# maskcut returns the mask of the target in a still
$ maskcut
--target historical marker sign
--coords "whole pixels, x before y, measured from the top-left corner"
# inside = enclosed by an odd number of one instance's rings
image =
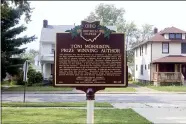
[[[56,40],[55,63],[55,81],[54,86],[58,86],[87,87],[95,87],[99,86],[104,87],[116,87],[127,86],[126,73],[126,62],[125,49],[124,34],[120,33],[115,33],[105,27],[101,26],[98,21],[90,23],[83,21],[81,26],[77,26],[73,29],[68,32],[64,33],[56,33]]]

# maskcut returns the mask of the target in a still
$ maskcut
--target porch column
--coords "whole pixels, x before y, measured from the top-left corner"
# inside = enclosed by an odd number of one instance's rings
[[[159,72],[159,64],[155,64],[157,65],[157,72]]]
[[[180,64],[180,72],[182,72],[182,64]]]
[[[175,68],[174,72],[178,72],[178,68],[177,64],[174,64]]]
[[[43,63],[41,63],[41,70],[42,76],[44,76],[43,73]]]
[[[156,67],[157,77],[156,75],[157,80],[156,78],[157,81],[154,82],[155,87],[156,86],[160,86],[159,77],[159,73],[158,75],[159,69],[159,64],[157,62]]]

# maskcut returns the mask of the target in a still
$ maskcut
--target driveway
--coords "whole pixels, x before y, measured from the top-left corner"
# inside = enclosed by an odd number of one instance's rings
[[[137,91],[135,92],[159,92],[159,91],[149,88],[136,85],[132,83],[127,84],[129,85],[127,86],[132,87]]]

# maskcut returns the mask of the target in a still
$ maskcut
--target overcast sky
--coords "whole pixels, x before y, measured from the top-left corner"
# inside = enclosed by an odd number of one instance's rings
[[[35,2],[31,2],[31,7],[35,8],[33,11],[31,20],[33,21],[28,24],[27,25],[28,29],[22,34],[28,34],[26,35],[30,36],[35,34],[38,38],[37,40],[31,43],[25,45],[22,47],[28,47],[28,49],[34,49],[38,50],[39,48],[40,32],[41,34],[42,25],[44,19],[47,19],[49,25],[72,25],[75,23],[76,25],[80,24],[83,19],[88,16],[91,11],[94,11],[96,5],[100,3],[104,3],[115,4],[116,7],[120,8],[120,7],[124,8],[126,12],[125,11],[124,18],[128,21],[134,21],[137,26],[140,27],[141,25],[146,23],[158,28],[158,30],[161,30],[167,27],[175,26],[176,27],[186,31],[186,15],[185,17],[186,9],[186,1],[131,1],[74,1],[33,1]]]

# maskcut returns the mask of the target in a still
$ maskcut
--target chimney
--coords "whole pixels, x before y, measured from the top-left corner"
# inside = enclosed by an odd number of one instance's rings
[[[48,24],[48,20],[43,20],[43,28],[47,28]]]
[[[158,33],[158,28],[155,27],[154,30],[154,34]]]

